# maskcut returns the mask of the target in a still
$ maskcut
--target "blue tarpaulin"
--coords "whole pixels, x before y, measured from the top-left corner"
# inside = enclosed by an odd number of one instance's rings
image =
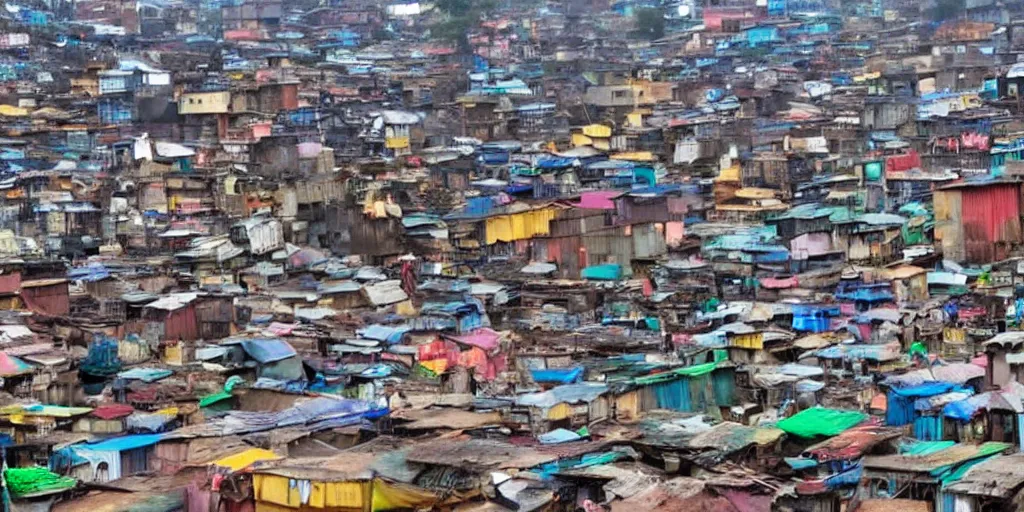
[[[827,477],[826,476],[825,483],[826,487],[833,490],[845,487],[855,486],[860,482],[863,470],[862,465],[859,463],[853,467]]]
[[[479,156],[482,163],[490,165],[495,165],[508,163],[510,158],[509,153],[505,152],[485,152]]]
[[[787,457],[783,459],[791,468],[795,470],[810,469],[818,466],[818,461],[812,458],[796,457]]]
[[[890,388],[887,394],[887,401],[886,424],[892,426],[900,426],[913,423],[917,415],[913,404],[917,398],[929,397],[945,393],[954,388],[955,384],[944,382],[930,382],[916,386],[904,388]]]
[[[901,388],[891,388],[891,391],[901,396],[911,398],[916,398],[929,397],[949,392],[957,385],[947,382],[928,382],[916,386]]]
[[[583,438],[575,432],[560,428],[547,433],[536,436],[541,444],[558,444],[577,441]]]
[[[159,442],[165,436],[162,434],[144,434],[140,435],[133,435],[114,438],[91,444],[84,444],[74,445],[74,450],[107,451],[122,451],[135,449],[150,446]]]
[[[386,342],[389,344],[399,343],[404,335],[412,329],[406,326],[385,326],[376,324],[357,331],[358,335],[363,338],[368,339]]]
[[[617,280],[621,278],[622,272],[621,266],[617,264],[603,264],[584,268],[581,272],[581,276],[585,279],[602,280]]]
[[[970,420],[980,407],[980,403],[974,400],[968,399],[950,403],[945,405],[943,409],[943,416],[955,419],[959,421],[966,422]]]
[[[87,265],[89,266],[75,268],[68,271],[67,276],[69,280],[75,281],[96,282],[110,277],[111,275],[108,269],[104,265],[100,264],[98,265]]]
[[[537,161],[536,167],[540,169],[561,169],[571,167],[576,164],[578,164],[578,160],[574,158],[562,157],[547,157]]]
[[[284,340],[273,338],[265,338],[261,339],[248,339],[243,341],[241,345],[243,349],[248,355],[261,364],[266,364],[275,362],[290,358],[297,354],[294,348]]]
[[[155,382],[170,376],[173,372],[170,370],[155,368],[132,368],[132,369],[118,373],[116,377],[127,380],[139,380],[148,383]]]
[[[583,379],[584,367],[572,367],[574,368],[554,369],[532,369],[531,373],[535,382],[540,383],[551,383],[568,384],[578,382]]]

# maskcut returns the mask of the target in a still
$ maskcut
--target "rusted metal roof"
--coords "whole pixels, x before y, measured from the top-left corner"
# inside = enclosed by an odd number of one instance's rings
[[[879,444],[900,437],[903,433],[902,429],[886,427],[875,425],[866,425],[853,428],[827,440],[810,447],[804,452],[804,456],[813,458],[819,462],[825,462],[835,460],[850,460],[860,457]]]
[[[1024,486],[1024,454],[1019,454],[997,457],[978,464],[965,473],[960,480],[948,486],[945,492],[1006,499],[1011,497]]]
[[[496,441],[476,439],[461,440],[457,439],[440,439],[414,446],[410,451],[407,460],[411,462],[477,469],[529,468],[558,460],[557,456],[542,453],[533,449]]]

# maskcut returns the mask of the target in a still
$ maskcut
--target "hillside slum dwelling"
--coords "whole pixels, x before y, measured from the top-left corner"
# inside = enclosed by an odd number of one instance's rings
[[[1024,2],[987,0],[441,0],[5,1],[0,18],[0,511],[19,512],[695,512],[1024,512]]]

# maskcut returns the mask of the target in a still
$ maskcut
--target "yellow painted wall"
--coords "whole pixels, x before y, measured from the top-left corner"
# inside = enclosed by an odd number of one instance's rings
[[[547,420],[556,421],[571,417],[574,409],[569,404],[563,403],[559,403],[549,409],[547,415]]]
[[[763,333],[750,333],[748,334],[742,334],[734,336],[730,338],[730,346],[734,347],[759,350],[763,349]]]
[[[257,474],[254,477],[254,497],[259,507],[260,503],[294,508],[305,507],[313,510],[336,509],[363,510],[370,502],[371,481],[315,482],[311,482],[311,492],[307,503],[303,504],[297,487],[289,487],[289,478],[277,475]]]
[[[182,95],[179,101],[179,114],[209,114],[228,113],[231,101],[231,96],[229,91],[219,91],[217,92],[187,93]]]
[[[508,242],[532,238],[536,236],[549,234],[549,222],[554,219],[556,209],[552,208],[541,209],[493,217],[486,219],[485,226],[486,243],[490,245],[500,241]]]

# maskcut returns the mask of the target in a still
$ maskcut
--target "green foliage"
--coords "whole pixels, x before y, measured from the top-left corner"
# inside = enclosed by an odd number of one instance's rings
[[[665,21],[663,13],[660,9],[652,8],[642,8],[636,10],[634,14],[636,21],[638,34],[651,40],[658,39],[664,36],[665,28]]]
[[[469,51],[468,35],[469,31],[476,27],[485,13],[495,8],[495,0],[439,0],[434,7],[442,14],[444,19],[431,27],[431,36],[457,44],[463,52]]]

